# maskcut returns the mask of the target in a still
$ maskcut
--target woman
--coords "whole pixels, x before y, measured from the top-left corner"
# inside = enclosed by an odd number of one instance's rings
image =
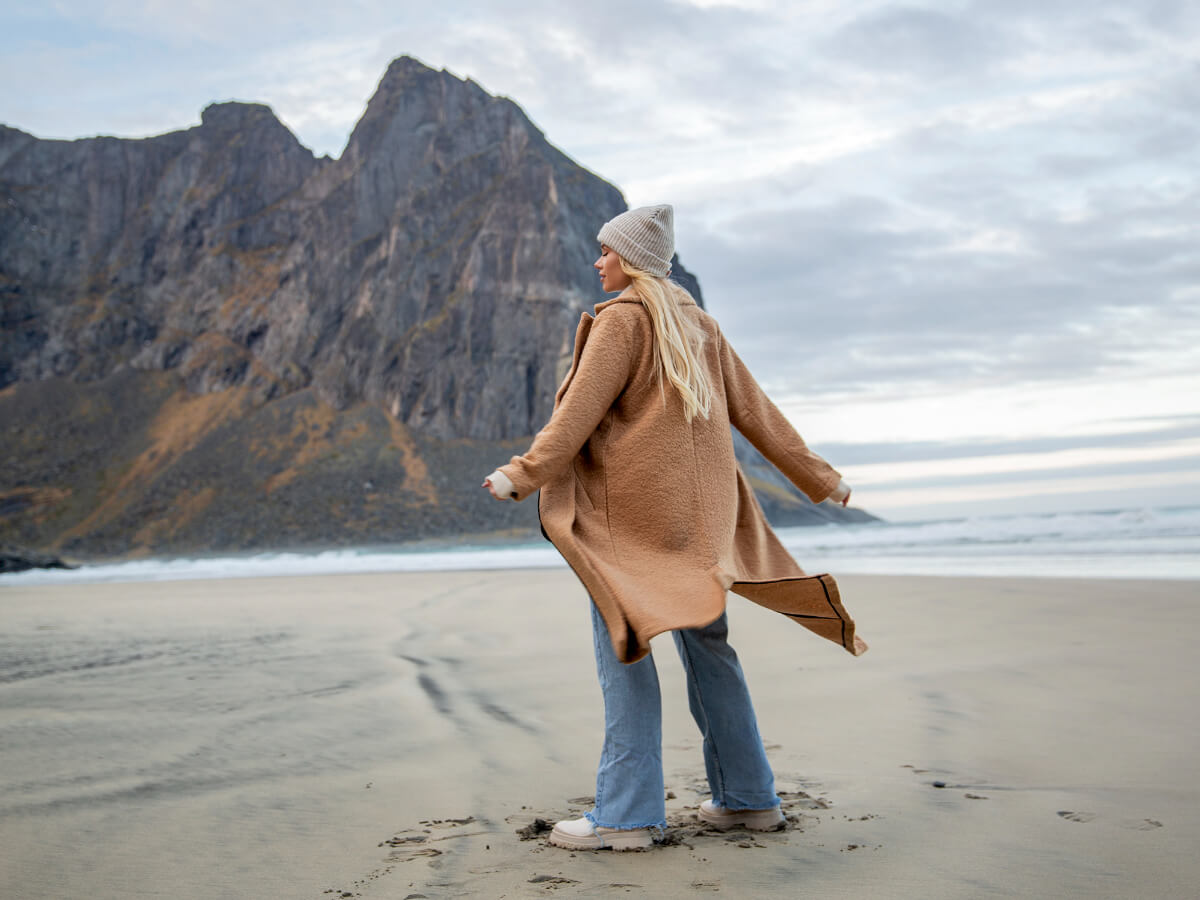
[[[740,664],[726,640],[725,595],[729,589],[782,613],[858,655],[865,649],[829,575],[807,576],[778,542],[736,462],[730,426],[735,426],[812,500],[847,503],[850,491],[835,470],[813,453],[760,388],[709,317],[683,288],[667,280],[674,246],[673,209],[664,204],[626,211],[600,228],[597,268],[604,291],[619,294],[580,318],[571,368],[557,392],[553,415],[526,453],[490,474],[483,484],[497,499],[522,500],[540,488],[539,512],[544,532],[568,561],[591,595],[596,659],[605,704],[606,732],[598,773],[594,809],[581,819],[557,823],[549,841],[571,849],[631,849],[649,846],[665,826],[659,687],[648,640],[671,630],[688,679],[690,708],[703,736],[704,755],[712,799],[702,803],[698,817],[719,828],[775,829],[784,823]]]

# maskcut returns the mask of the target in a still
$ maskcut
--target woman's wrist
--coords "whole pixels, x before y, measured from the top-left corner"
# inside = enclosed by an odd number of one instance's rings
[[[514,495],[515,491],[514,486],[510,478],[501,471],[497,469],[487,477],[486,481],[491,483],[494,493],[498,499],[515,499]]]
[[[839,479],[839,481],[827,499],[832,502],[844,506],[848,504],[849,498],[851,493],[851,489],[844,480]]]

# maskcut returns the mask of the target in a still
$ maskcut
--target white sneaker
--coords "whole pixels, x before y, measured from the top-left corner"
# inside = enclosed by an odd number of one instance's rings
[[[699,807],[698,818],[704,823],[721,830],[727,830],[734,827],[742,826],[750,830],[761,831],[781,830],[787,822],[779,806],[768,809],[754,810],[733,810],[715,805],[711,800],[704,800]]]
[[[650,828],[628,829],[615,829],[595,826],[587,817],[573,820],[564,820],[557,823],[551,832],[549,839],[550,843],[559,847],[576,850],[596,850],[609,848],[615,851],[642,849],[652,846],[653,836]]]

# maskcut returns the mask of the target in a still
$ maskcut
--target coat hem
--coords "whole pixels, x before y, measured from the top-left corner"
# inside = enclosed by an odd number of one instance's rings
[[[820,583],[825,600],[833,616],[823,616],[799,613],[793,613],[767,606],[770,609],[797,621],[803,625],[805,619],[826,622],[836,618],[840,625],[840,639],[836,641],[841,646],[856,657],[866,652],[867,646],[856,634],[854,623],[840,607],[840,597],[837,603],[830,594],[829,584],[833,577],[825,573],[816,575],[784,576],[778,578],[756,579],[734,579],[729,589],[737,593],[738,585],[759,586],[766,586],[788,582],[796,582],[816,580]],[[753,602],[758,602],[752,597],[746,597]]]

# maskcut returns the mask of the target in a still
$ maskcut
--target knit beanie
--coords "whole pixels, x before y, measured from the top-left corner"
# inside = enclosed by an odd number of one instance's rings
[[[634,266],[658,277],[666,277],[670,269],[670,262],[674,252],[673,213],[672,206],[664,204],[633,209],[616,216],[602,227],[597,235],[599,242],[615,251],[620,257]]]

